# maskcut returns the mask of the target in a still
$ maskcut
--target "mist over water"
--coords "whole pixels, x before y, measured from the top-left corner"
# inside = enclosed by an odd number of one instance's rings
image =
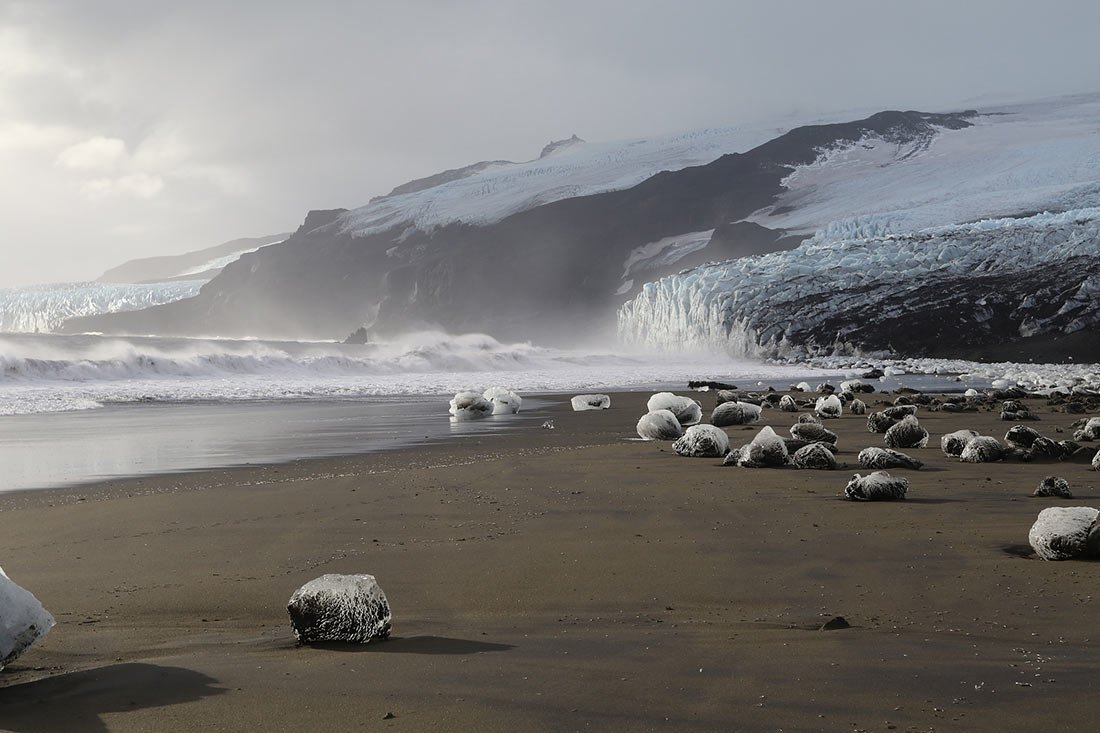
[[[453,336],[438,332],[423,332],[387,342],[353,345],[328,342],[310,342],[32,334],[0,335],[0,416],[91,409],[114,403],[315,399],[344,399],[403,394],[441,394],[500,385],[523,393],[681,385],[692,379],[752,382],[838,374],[834,371],[769,365],[715,356],[632,353],[591,349],[566,350],[546,348],[526,343],[505,344],[481,333]]]

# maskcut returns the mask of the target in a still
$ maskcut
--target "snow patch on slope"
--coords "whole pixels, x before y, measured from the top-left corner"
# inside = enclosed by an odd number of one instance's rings
[[[1100,94],[989,109],[970,120],[973,126],[957,130],[942,130],[933,138],[905,149],[886,140],[870,138],[840,149],[825,150],[813,163],[793,169],[784,182],[789,191],[781,195],[774,206],[755,213],[748,221],[794,233],[816,234],[820,241],[880,236],[987,217],[1012,216],[1035,211],[1093,207],[1100,205]]]
[[[785,132],[791,126],[772,123],[767,125],[710,129],[622,142],[596,143],[575,140],[544,157],[523,163],[494,163],[468,176],[425,189],[377,199],[342,216],[342,230],[361,238],[399,225],[424,231],[455,222],[477,225],[493,223],[515,213],[562,199],[630,188],[658,173],[709,163],[725,154],[751,149]]]

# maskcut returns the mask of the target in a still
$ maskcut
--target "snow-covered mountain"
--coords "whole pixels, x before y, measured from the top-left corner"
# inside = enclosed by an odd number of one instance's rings
[[[106,271],[97,281],[103,283],[144,283],[167,282],[175,280],[210,280],[219,273],[224,266],[238,259],[241,255],[255,251],[262,247],[285,240],[290,233],[283,233],[261,237],[235,239],[222,244],[183,254],[143,258],[128,261]]]
[[[737,264],[720,278],[710,268],[678,276],[679,271],[743,256],[766,256],[756,263],[827,280],[836,261],[828,248],[850,248],[846,268],[884,266],[871,252],[879,247],[929,237],[943,244],[941,257],[955,257],[968,246],[987,248],[1001,243],[1000,235],[917,234],[927,228],[1100,207],[1100,95],[953,113],[883,112],[852,122],[720,130],[615,143],[587,143],[575,137],[527,163],[484,162],[406,184],[360,208],[311,213],[301,228],[284,242],[243,256],[210,282],[196,298],[138,312],[74,321],[72,328],[119,332],[339,338],[363,324],[379,334],[433,327],[455,332],[483,331],[504,339],[575,340],[581,322],[585,333],[620,330],[629,339],[672,345],[681,336],[694,343],[745,351],[766,347],[775,329],[751,345],[731,326],[724,336],[710,323],[695,322],[693,309],[719,302],[747,302]],[[778,340],[820,348],[835,341],[837,334],[786,326]],[[1002,324],[969,331],[978,339],[1020,338],[1021,319],[1012,329]],[[786,292],[786,281],[769,281],[768,299],[796,302],[802,290]],[[868,333],[841,341],[866,348],[889,348]],[[942,274],[964,290],[971,274],[964,268]],[[813,244],[789,255],[769,254],[793,249],[809,238]],[[679,297],[678,312],[657,313]],[[926,264],[919,255],[897,254],[907,261]]]

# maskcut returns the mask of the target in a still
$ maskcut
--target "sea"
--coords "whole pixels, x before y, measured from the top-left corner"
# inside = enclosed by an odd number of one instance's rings
[[[688,380],[714,380],[747,389],[786,388],[801,381],[834,381],[856,375],[853,370],[762,363],[716,355],[626,353],[617,348],[554,349],[526,343],[503,343],[483,334],[451,335],[428,331],[389,342],[358,345],[318,342],[37,334],[0,334],[0,492],[71,486],[121,477],[236,466],[279,463],[297,459],[365,453],[409,445],[541,427],[540,409],[578,393],[621,390],[687,390]],[[469,422],[451,421],[447,402],[457,391],[503,386],[527,397],[519,414]],[[893,376],[883,388],[906,382],[925,389],[959,389],[958,383],[946,376]],[[632,435],[633,418],[624,423],[624,439]]]

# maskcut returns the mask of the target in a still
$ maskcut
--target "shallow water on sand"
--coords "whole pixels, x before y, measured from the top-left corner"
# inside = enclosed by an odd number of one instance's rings
[[[122,477],[254,464],[273,464],[297,459],[363,453],[458,437],[480,436],[520,428],[539,418],[534,412],[543,402],[526,399],[520,415],[500,415],[476,421],[450,422],[446,396],[412,396],[339,401],[283,401],[220,403],[164,403],[109,405],[97,410],[0,417],[0,491],[50,488]]]

